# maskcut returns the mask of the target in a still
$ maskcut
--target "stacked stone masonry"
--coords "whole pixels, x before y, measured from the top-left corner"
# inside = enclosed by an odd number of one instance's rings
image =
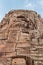
[[[0,65],[43,65],[43,20],[39,14],[36,14],[38,13],[34,11],[22,10],[12,10],[10,11],[9,12],[9,13],[5,15],[5,16],[2,20],[0,24]]]

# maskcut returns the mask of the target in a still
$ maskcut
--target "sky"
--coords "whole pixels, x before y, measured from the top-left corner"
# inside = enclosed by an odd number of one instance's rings
[[[42,18],[43,16],[43,0],[0,0],[0,22],[5,15],[7,13],[11,10],[13,9],[16,10],[21,10],[19,9],[27,10],[31,10],[35,11],[39,14],[40,14]]]

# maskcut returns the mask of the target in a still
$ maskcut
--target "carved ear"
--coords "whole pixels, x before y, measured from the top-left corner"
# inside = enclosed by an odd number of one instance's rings
[[[34,61],[29,57],[27,57],[26,60],[26,64],[29,65],[34,65]]]

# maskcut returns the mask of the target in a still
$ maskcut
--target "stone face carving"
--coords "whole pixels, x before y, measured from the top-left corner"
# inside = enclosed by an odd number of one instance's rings
[[[43,65],[43,20],[35,11],[21,10],[13,10],[11,11],[7,14],[5,16],[2,20],[0,24],[0,65],[19,65],[17,64],[21,65],[19,64],[24,65]]]

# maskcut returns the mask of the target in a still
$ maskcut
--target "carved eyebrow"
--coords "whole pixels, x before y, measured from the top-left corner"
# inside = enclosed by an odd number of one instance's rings
[[[21,15],[19,16],[16,17],[18,18],[25,18],[25,16]]]

